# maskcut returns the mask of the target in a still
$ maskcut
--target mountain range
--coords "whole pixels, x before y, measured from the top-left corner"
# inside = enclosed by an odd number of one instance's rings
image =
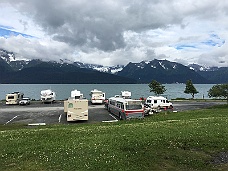
[[[184,83],[190,79],[195,83],[211,83],[216,84],[228,82],[228,67],[209,67],[193,64],[186,66],[179,63],[173,62],[166,60],[159,60],[155,59],[150,61],[143,61],[139,63],[135,63],[129,62],[126,66],[120,65],[109,67],[101,65],[87,64],[80,62],[67,63],[66,61],[62,60],[58,62],[54,61],[50,61],[46,62],[41,60],[17,60],[15,53],[0,49],[0,83],[19,83],[44,84],[51,83],[56,84],[60,83],[64,84],[77,83],[117,84],[148,83],[154,80],[163,83]]]

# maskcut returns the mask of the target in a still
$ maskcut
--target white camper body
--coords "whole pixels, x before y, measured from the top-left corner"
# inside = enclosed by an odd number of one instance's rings
[[[73,121],[84,120],[88,120],[88,100],[84,98],[83,99],[83,94],[80,93],[80,91],[76,90],[72,91],[71,92],[71,97],[69,97],[67,101],[66,99],[64,102],[64,112],[65,112],[67,117],[67,121]]]
[[[94,104],[100,104],[104,103],[105,97],[105,93],[96,89],[92,90],[91,90],[90,94],[91,98],[91,103]]]
[[[149,96],[146,100],[145,105],[146,103],[149,107],[154,108],[171,108],[173,107],[171,102],[168,101],[167,98],[166,98],[162,96]]]
[[[144,112],[145,114],[149,114],[149,115],[154,113],[155,112],[157,113],[161,111],[161,109],[164,109],[165,110],[169,108],[169,109],[173,109],[172,103],[168,101],[165,97],[159,96],[149,96],[146,100],[144,106]]]
[[[56,99],[56,93],[50,89],[46,89],[48,90],[42,90],[41,93],[41,100],[43,103],[50,102],[48,103],[55,101]]]
[[[24,94],[19,92],[12,92],[14,93],[10,93],[6,95],[6,104],[19,104],[19,102],[23,97]]]

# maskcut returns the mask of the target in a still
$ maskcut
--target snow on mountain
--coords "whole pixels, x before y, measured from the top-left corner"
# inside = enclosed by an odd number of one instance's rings
[[[106,66],[93,64],[89,64],[78,62],[74,62],[74,66],[75,65],[81,68],[91,69],[96,70],[102,72],[110,73],[114,74],[122,70],[124,66],[122,65],[110,66],[112,67]]]
[[[15,61],[15,56],[13,52],[9,52],[5,50],[1,49],[0,50],[0,57],[4,60],[9,64],[11,61]]]
[[[51,61],[49,62],[64,64],[68,64],[72,63],[76,66],[80,68],[83,68],[96,70],[102,72],[110,73],[114,74],[122,70],[124,66],[122,65],[110,66],[112,67],[107,66],[92,64],[88,64],[80,62],[73,62],[65,59],[61,59],[57,62],[55,61]],[[15,54],[12,52],[7,51],[3,49],[0,49],[0,57],[10,65],[13,69],[14,70],[20,70],[24,68],[31,60],[25,60],[17,59]]]
[[[196,64],[189,64],[188,67],[192,70],[197,71],[195,72],[202,71],[216,71],[220,68],[218,67],[211,67],[204,65],[204,66]]]
[[[115,74],[123,70],[124,66],[125,65],[119,65],[108,67],[110,66],[105,66],[101,65],[84,63],[80,62],[73,62],[66,59],[61,59],[56,63],[64,64],[69,63],[67,64],[72,64],[80,68],[92,69],[95,70],[108,73]],[[31,60],[25,60],[17,59],[16,55],[12,52],[7,51],[3,49],[0,49],[0,58],[1,58],[5,61],[15,70],[20,70],[24,68]],[[167,63],[166,60],[154,60],[154,62],[150,61],[144,61],[137,63],[131,63],[136,67],[142,69],[143,69],[149,65],[150,65],[151,68],[157,68],[161,67],[166,70],[175,69],[178,67],[176,63]],[[200,71],[216,71],[220,68],[218,67],[214,67],[204,66],[196,64],[190,64],[189,63],[188,68],[197,72]],[[51,61],[49,61],[55,63],[57,62]]]

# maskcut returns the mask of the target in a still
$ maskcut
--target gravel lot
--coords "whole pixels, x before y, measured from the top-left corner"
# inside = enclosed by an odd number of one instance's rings
[[[32,101],[30,105],[25,106],[13,105],[5,105],[6,102],[0,101],[0,124],[10,124],[14,123],[27,124],[35,124],[39,123],[52,124],[64,124],[85,123],[108,122],[116,121],[118,118],[110,114],[104,107],[104,105],[93,105],[89,104],[89,119],[88,121],[66,122],[66,115],[64,112],[63,101],[57,101],[51,104],[44,104],[39,101]],[[193,110],[198,109],[206,108],[218,104],[223,104],[226,102],[173,102],[174,110],[175,111]]]

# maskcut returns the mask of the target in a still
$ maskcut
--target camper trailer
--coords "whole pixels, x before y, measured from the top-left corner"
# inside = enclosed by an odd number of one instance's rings
[[[24,94],[19,92],[12,92],[14,93],[7,94],[6,97],[6,104],[19,104],[19,102],[23,97]]]
[[[151,113],[152,115],[153,111],[155,112],[159,112],[161,108],[162,109],[171,109],[173,108],[172,103],[167,100],[168,99],[162,96],[149,96],[146,100],[145,105],[144,103],[145,109],[145,113]]]
[[[42,90],[41,93],[41,101],[44,103],[51,103],[55,101],[56,99],[56,93],[50,89],[46,89],[48,90]]]
[[[69,97],[67,101],[66,99],[64,102],[64,111],[66,114],[67,121],[73,121],[84,120],[88,120],[88,100],[84,98],[80,91],[76,90],[72,90],[74,91],[71,91],[71,97]]]
[[[90,94],[91,98],[91,103],[94,104],[100,104],[104,103],[105,97],[105,93],[96,89],[92,90],[91,90]]]

